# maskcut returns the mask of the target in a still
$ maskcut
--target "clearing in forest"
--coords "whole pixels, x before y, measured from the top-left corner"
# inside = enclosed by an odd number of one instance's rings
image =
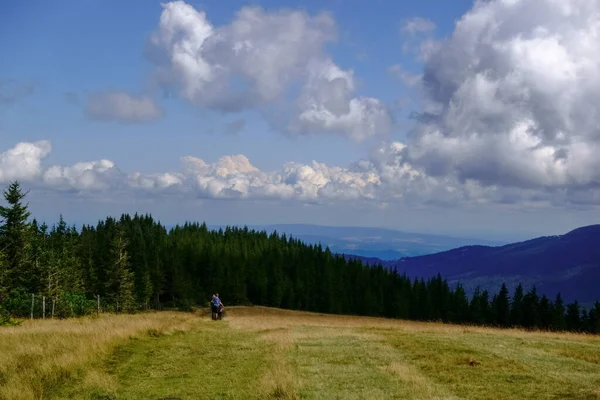
[[[567,333],[530,332],[345,316],[337,316],[279,310],[260,307],[230,307],[224,321],[211,321],[209,314],[164,312],[58,321],[25,321],[22,326],[0,328],[0,399],[242,399],[541,399],[600,399],[600,337]]]

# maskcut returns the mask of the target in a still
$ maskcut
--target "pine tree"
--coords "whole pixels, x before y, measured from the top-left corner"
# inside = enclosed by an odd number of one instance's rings
[[[45,287],[45,291],[51,298],[56,298],[68,293],[76,293],[80,294],[84,293],[83,274],[83,270],[80,256],[79,241],[80,237],[75,227],[69,227],[60,214],[59,223],[53,227],[47,239],[49,250],[48,260],[44,263]]]
[[[500,290],[495,303],[495,316],[496,322],[499,326],[506,327],[510,325],[510,301],[509,292],[507,286],[503,283]]]
[[[111,273],[109,277],[109,292],[115,303],[115,311],[131,312],[135,310],[134,285],[134,278],[132,272],[130,271],[129,258],[126,248],[127,245],[122,228],[118,227],[112,241],[112,260],[113,264]]]
[[[464,289],[462,285],[458,285],[454,291],[454,295],[455,313],[454,311],[455,318],[454,322],[463,323],[469,321],[470,317],[469,302],[466,294]]]
[[[600,334],[600,301],[597,301],[592,308],[589,313],[589,329],[590,333]]]
[[[27,204],[23,204],[23,200],[27,194],[22,191],[19,183],[15,181],[9,184],[8,188],[3,192],[4,198],[9,206],[0,206],[0,217],[2,220],[0,227],[0,249],[5,257],[5,268],[1,275],[3,280],[1,284],[4,288],[4,292],[7,288],[21,289],[31,293],[31,288],[27,286],[27,264],[27,258],[30,245],[31,232],[27,221],[30,215]]]
[[[540,323],[539,327],[545,330],[548,330],[552,328],[553,324],[554,310],[553,305],[547,297],[543,295],[539,303],[539,309]]]
[[[470,305],[470,309],[471,321],[480,324],[486,324],[489,320],[489,294],[487,290],[480,291],[480,287],[477,287],[472,297]]]
[[[589,315],[587,310],[583,308],[582,307],[580,315],[580,319],[578,331],[584,332],[588,332],[589,331],[590,323]]]
[[[79,239],[79,246],[78,257],[85,289],[88,297],[95,298],[98,294],[102,293],[101,286],[102,286],[99,280],[96,262],[95,251],[97,246],[96,237],[96,231],[91,227],[83,225]]]
[[[62,279],[66,290],[71,293],[76,293],[80,294],[85,292],[83,281],[83,270],[81,261],[79,257],[80,251],[80,237],[74,225],[66,229],[63,240],[62,247],[63,245],[62,252],[63,259],[62,263],[63,267]]]
[[[576,301],[568,304],[567,309],[565,316],[566,325],[568,330],[573,331],[580,331],[582,326],[581,325],[581,309],[579,303]]]
[[[523,304],[524,292],[523,287],[520,283],[516,288],[512,299],[511,306],[510,317],[511,325],[516,326],[523,326]]]
[[[560,293],[558,293],[554,302],[553,310],[554,309],[552,321],[552,329],[560,331],[567,329],[567,325],[565,319],[565,307]]]
[[[0,252],[0,305],[3,301],[8,295],[9,290],[8,281],[8,264],[4,252]]]
[[[539,299],[536,288],[534,286],[531,291],[526,294],[523,299],[523,326],[529,328],[540,326],[539,306]]]
[[[123,218],[121,224],[125,224],[130,226],[128,252],[130,256],[130,261],[131,269],[134,275],[135,291],[137,302],[145,308],[148,308],[150,299],[152,295],[152,286],[150,276],[150,272],[148,264],[148,250],[146,244],[146,238],[143,230],[141,226],[139,217],[136,215],[133,220]]]

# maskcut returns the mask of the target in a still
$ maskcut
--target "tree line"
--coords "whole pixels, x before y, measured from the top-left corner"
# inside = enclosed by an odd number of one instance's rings
[[[51,227],[32,218],[24,201],[26,195],[16,181],[4,190],[5,206],[0,207],[0,313],[6,320],[10,317],[27,317],[31,311],[31,295],[43,296],[56,304],[58,318],[88,314],[96,311],[98,295],[102,300],[102,308],[108,311],[130,313],[142,310],[169,308],[189,309],[193,306],[205,306],[212,293],[219,291],[227,304],[250,304],[326,313],[374,316],[415,320],[576,331],[600,333],[600,303],[585,311],[576,301],[565,305],[559,293],[552,301],[544,295],[539,296],[534,288],[526,293],[520,284],[511,297],[505,284],[496,295],[479,289],[469,298],[461,285],[452,287],[440,275],[430,279],[411,279],[381,265],[367,266],[359,260],[347,259],[318,244],[306,244],[299,240],[282,234],[231,227],[210,231],[205,224],[189,223],[168,229],[149,215],[123,215],[119,218],[108,217],[94,225],[84,225],[79,231],[61,218]],[[35,311],[40,316],[39,301]]]

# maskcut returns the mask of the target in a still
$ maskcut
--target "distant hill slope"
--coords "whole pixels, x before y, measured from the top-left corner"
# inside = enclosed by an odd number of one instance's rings
[[[583,303],[589,303],[600,299],[600,224],[580,228],[559,236],[542,237],[522,242],[495,247],[485,246],[468,246],[429,255],[405,258],[393,261],[382,261],[383,264],[411,277],[430,277],[440,273],[451,282],[461,282],[469,292],[478,286],[496,291],[501,283],[505,282],[513,289],[520,281],[528,288],[535,284],[539,292],[552,296],[560,291],[566,300],[577,300]],[[375,264],[374,258],[365,261]]]
[[[340,227],[299,224],[279,224],[275,225],[250,225],[249,229],[264,230],[270,233],[276,230],[280,233],[285,233],[308,243],[314,244],[320,243],[324,246],[328,246],[333,253],[349,253],[366,257],[376,257],[383,260],[392,260],[401,258],[435,253],[466,245],[499,245],[507,242],[482,240],[478,239],[406,232],[389,229],[365,227]],[[208,226],[213,229],[220,226]]]

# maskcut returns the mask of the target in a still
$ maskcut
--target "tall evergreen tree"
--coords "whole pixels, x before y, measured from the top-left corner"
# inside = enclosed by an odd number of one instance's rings
[[[600,301],[597,301],[592,308],[589,313],[589,329],[590,333],[599,334],[600,334]]]
[[[48,226],[43,222],[40,226],[35,218],[31,224],[31,241],[29,261],[30,269],[35,275],[30,277],[28,285],[34,293],[41,293],[44,295],[48,296],[49,294],[46,289],[46,277],[50,259],[48,245]]]
[[[118,228],[112,240],[112,261],[111,272],[109,276],[109,288],[115,303],[115,311],[130,312],[135,310],[134,285],[134,278],[130,268],[129,256],[126,248],[127,245],[122,228]]]
[[[566,325],[568,330],[573,331],[580,331],[582,326],[581,323],[581,308],[578,302],[574,300],[574,302],[567,304],[567,310],[565,316]]]
[[[489,294],[487,290],[481,291],[479,287],[477,287],[472,297],[470,305],[470,311],[471,321],[480,324],[485,324],[489,322]]]
[[[539,299],[536,288],[534,286],[531,291],[526,294],[523,299],[523,319],[522,324],[524,327],[531,328],[537,327],[540,325],[539,304]]]
[[[454,313],[455,317],[453,322],[463,323],[469,321],[470,317],[469,302],[465,291],[462,285],[458,285],[454,292],[454,301],[455,309]]]
[[[4,252],[0,252],[0,308],[2,303],[8,295],[9,290],[8,267],[8,263]]]
[[[511,325],[516,326],[523,326],[523,304],[524,292],[522,284],[518,284],[513,295],[511,304],[510,317]]]
[[[561,293],[558,293],[556,296],[553,307],[554,312],[552,322],[552,329],[560,331],[567,329],[567,324],[565,318],[565,308]]]
[[[547,297],[543,295],[540,300],[539,305],[539,327],[545,330],[549,330],[553,327],[554,311],[553,305]]]
[[[495,316],[497,324],[500,326],[506,327],[510,325],[510,301],[509,292],[507,286],[503,283],[497,297],[495,304]]]
[[[28,205],[22,202],[27,193],[23,192],[19,183],[16,181],[10,183],[7,189],[3,191],[4,198],[8,204],[7,206],[0,206],[0,249],[4,255],[5,259],[4,270],[1,276],[3,280],[1,284],[5,291],[9,288],[20,287],[29,292],[32,288],[28,287],[27,274],[33,271],[27,271],[27,257],[30,244],[31,233],[28,221],[30,214],[28,210]]]

